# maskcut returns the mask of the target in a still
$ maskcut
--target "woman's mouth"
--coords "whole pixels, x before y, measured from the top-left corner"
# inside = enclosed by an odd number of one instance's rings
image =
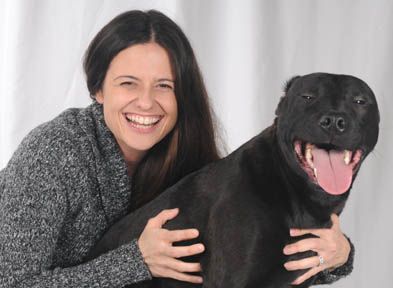
[[[149,116],[145,115],[141,115],[130,113],[125,113],[124,115],[126,120],[130,125],[131,126],[139,131],[144,132],[151,132],[157,125],[163,117],[163,116],[159,115],[155,115]]]

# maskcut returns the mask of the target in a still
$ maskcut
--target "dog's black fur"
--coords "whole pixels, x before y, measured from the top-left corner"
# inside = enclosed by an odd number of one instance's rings
[[[318,228],[331,226],[330,215],[341,212],[349,193],[334,195],[327,193],[309,177],[301,165],[294,147],[295,141],[310,142],[325,149],[362,151],[361,161],[354,169],[354,178],[361,163],[374,147],[378,137],[379,114],[375,96],[365,82],[352,76],[321,73],[292,78],[287,84],[277,109],[274,124],[222,160],[213,163],[186,177],[145,206],[124,218],[111,228],[90,254],[92,258],[139,237],[148,220],[164,209],[180,207],[180,214],[164,226],[169,229],[197,228],[201,233],[200,238],[181,245],[203,242],[207,251],[191,260],[201,262],[204,282],[203,287],[290,287],[290,283],[304,271],[287,272],[282,265],[289,259],[304,258],[306,254],[288,257],[283,254],[283,247],[294,240],[289,236],[289,228]],[[156,279],[131,287],[199,287],[198,285],[167,279]],[[309,287],[315,279],[311,279],[299,287]]]

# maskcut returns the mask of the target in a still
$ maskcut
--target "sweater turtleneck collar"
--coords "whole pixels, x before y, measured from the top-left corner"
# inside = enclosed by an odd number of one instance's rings
[[[92,122],[93,126],[90,132],[92,142],[93,150],[96,160],[96,168],[103,208],[104,208],[109,225],[113,224],[118,218],[125,215],[129,208],[131,193],[131,180],[128,174],[126,162],[116,141],[114,136],[106,124],[104,118],[102,105],[95,101],[85,109],[93,120]],[[122,212],[119,211],[119,207],[121,207]]]

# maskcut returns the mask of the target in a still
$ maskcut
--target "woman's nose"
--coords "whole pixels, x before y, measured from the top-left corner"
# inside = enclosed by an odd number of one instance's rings
[[[153,91],[150,90],[152,89],[145,89],[145,90],[140,92],[137,99],[137,106],[142,109],[145,110],[151,109],[153,107],[154,99]]]

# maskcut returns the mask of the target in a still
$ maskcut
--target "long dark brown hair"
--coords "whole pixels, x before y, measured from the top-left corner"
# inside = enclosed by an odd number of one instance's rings
[[[151,42],[155,42],[168,51],[175,76],[175,91],[178,107],[178,120],[173,130],[162,140],[149,150],[139,164],[133,176],[132,183],[132,209],[136,209],[156,197],[166,188],[172,185],[186,175],[219,158],[216,142],[213,118],[213,112],[210,107],[206,90],[194,53],[189,42],[179,26],[166,16],[158,11],[152,10],[146,12],[136,10],[123,13],[116,17],[101,30],[92,41],[85,55],[84,68],[87,80],[87,85],[91,96],[94,100],[96,94],[102,87],[107,70],[112,59],[121,51],[133,45]]]

